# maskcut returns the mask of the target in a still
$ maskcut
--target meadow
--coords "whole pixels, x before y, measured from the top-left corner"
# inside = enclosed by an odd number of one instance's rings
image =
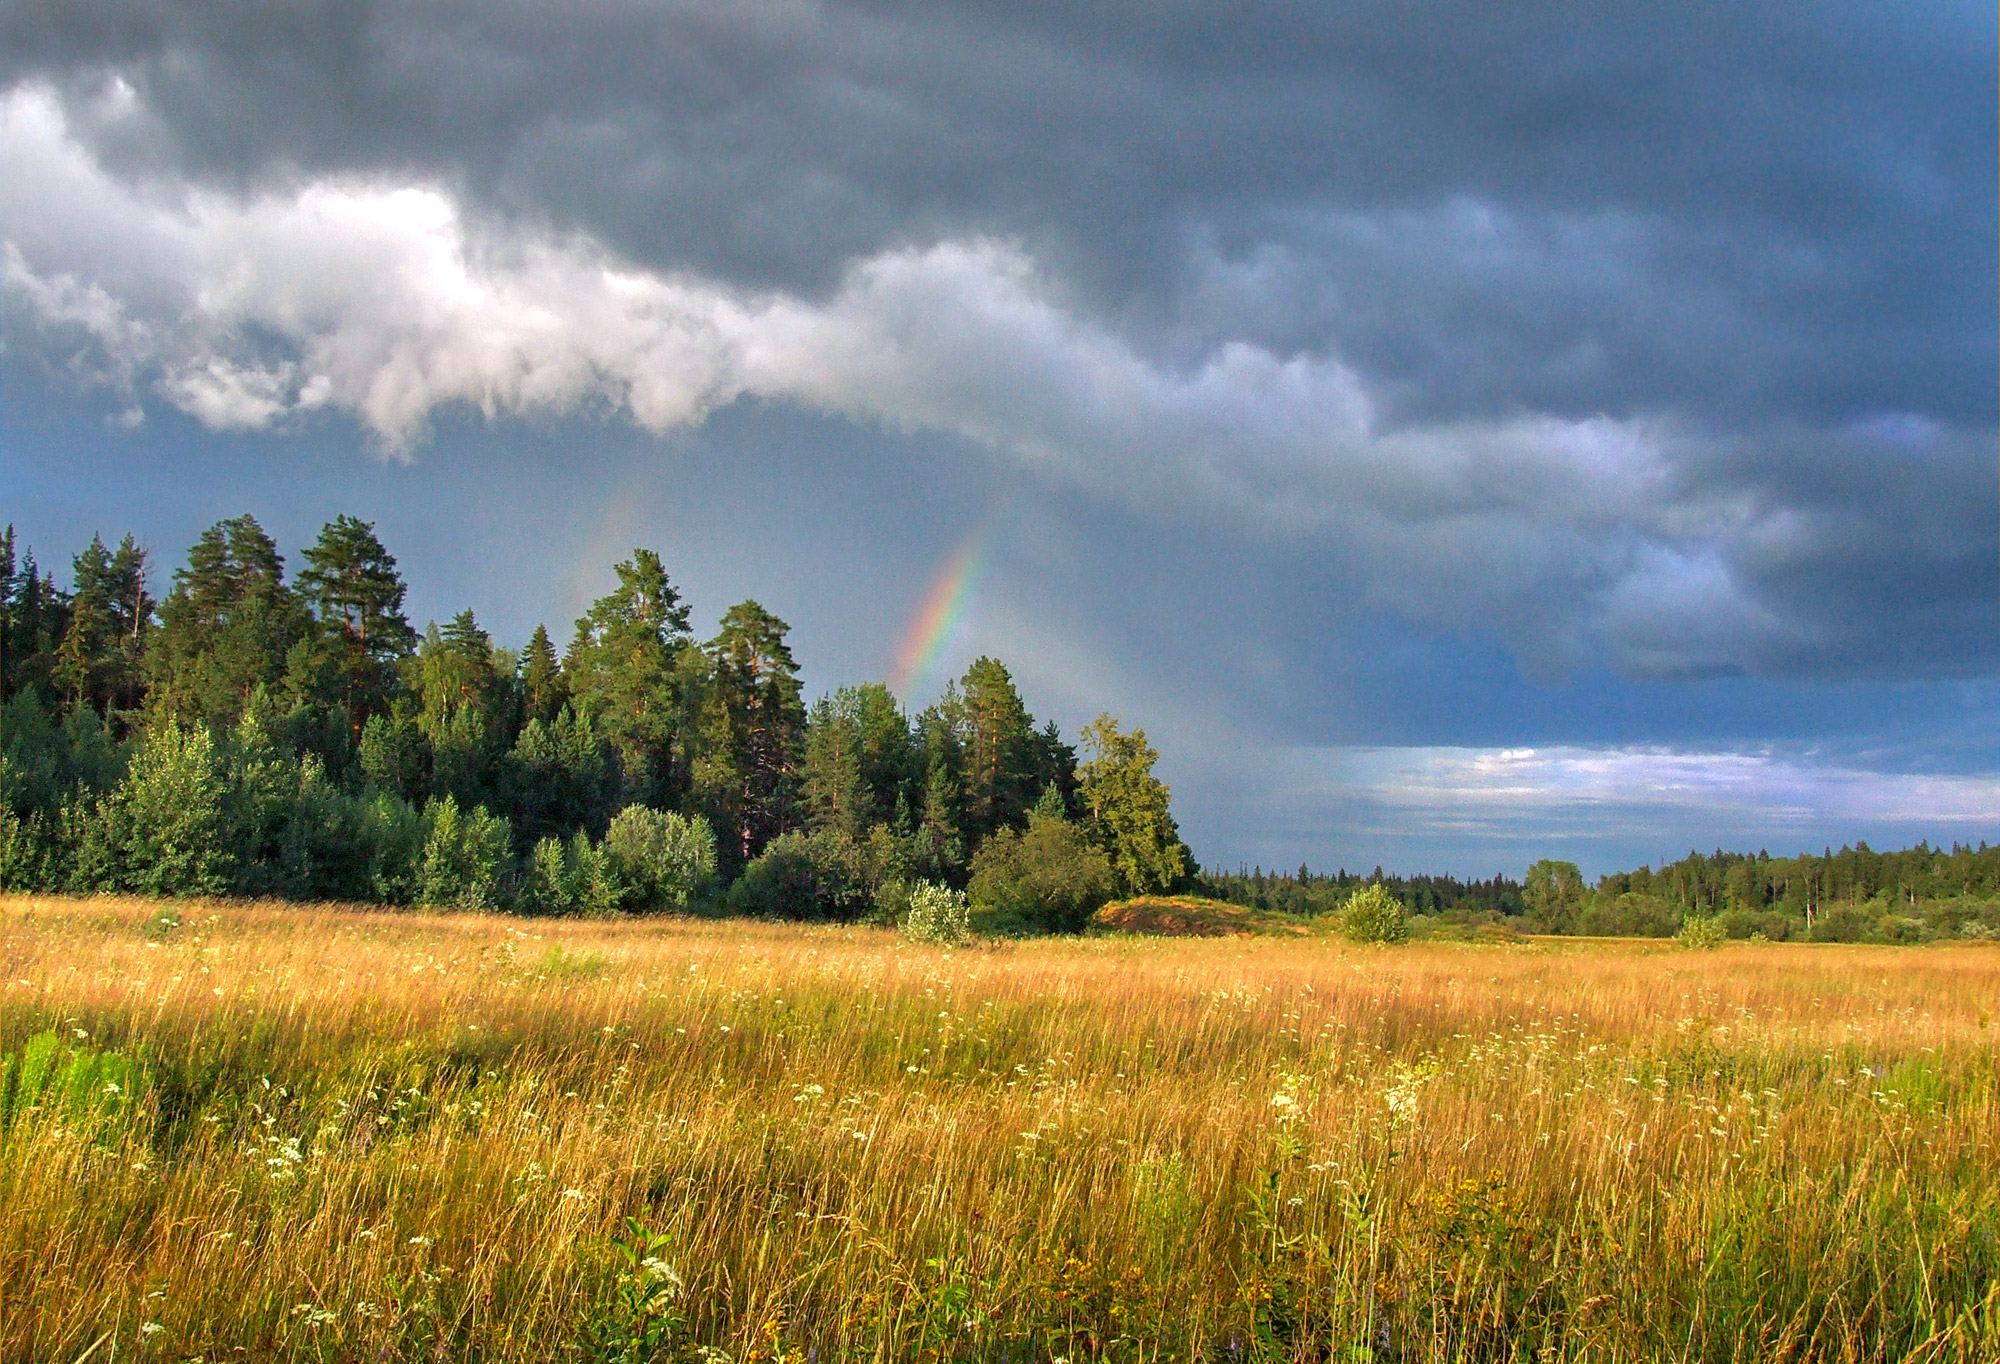
[[[1693,953],[1659,942],[1424,943],[1368,949],[1330,939],[1085,937],[924,948],[877,929],[675,919],[551,920],[195,902],[9,897],[0,909],[0,1356],[8,1361],[235,1360],[1135,1361],[1361,1360],[1990,1361],[2000,1357],[2000,1125],[1994,1057],[2000,947],[1746,944]]]

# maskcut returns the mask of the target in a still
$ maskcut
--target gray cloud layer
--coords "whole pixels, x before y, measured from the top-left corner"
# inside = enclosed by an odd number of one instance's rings
[[[1083,25],[1065,7],[771,5],[11,6],[0,24],[11,345],[74,358],[131,403],[164,400],[221,429],[285,427],[320,409],[348,412],[399,451],[442,409],[598,411],[666,431],[745,395],[969,442],[1154,517],[1220,518],[1241,534],[1279,536],[1326,590],[1430,629],[1493,628],[1544,675],[1602,657],[1632,675],[1968,675],[1995,664],[1995,123],[1991,7],[1740,6],[1719,11],[1142,6]]]

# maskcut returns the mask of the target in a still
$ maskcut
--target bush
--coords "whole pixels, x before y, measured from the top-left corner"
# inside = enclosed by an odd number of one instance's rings
[[[151,895],[214,895],[228,892],[234,865],[225,845],[224,777],[207,729],[170,725],[152,734],[136,755],[130,770],[111,796],[98,803],[84,838],[105,865],[91,879],[108,881],[91,889],[120,889]]]
[[[1339,931],[1351,941],[1359,943],[1400,943],[1407,940],[1409,932],[1404,906],[1378,882],[1356,890],[1347,900],[1338,915]]]
[[[0,802],[0,890],[30,892],[50,890],[70,884],[70,851],[61,835],[62,824],[59,820],[46,818],[40,810],[30,810],[24,818],[4,802]]]
[[[417,900],[424,905],[472,909],[494,907],[498,902],[511,851],[511,834],[506,821],[489,814],[482,805],[463,813],[452,796],[432,801],[423,814],[427,830],[418,877]]]
[[[811,834],[787,833],[773,840],[730,889],[728,903],[732,911],[763,917],[799,920],[834,918],[848,921],[866,913],[872,903],[865,859],[859,845],[850,836],[824,829]]]
[[[1858,943],[1870,938],[1877,926],[1877,915],[1859,905],[1841,904],[1822,910],[1816,917],[1808,937],[1815,942]]]
[[[948,946],[961,944],[971,939],[970,904],[965,893],[936,883],[925,882],[917,885],[910,893],[909,906],[902,925],[904,935],[914,941]]]
[[[1579,931],[1587,936],[1671,937],[1679,927],[1680,917],[1665,901],[1653,896],[1625,891],[1614,898],[1601,899],[1584,910],[1579,920]]]
[[[519,898],[519,907],[528,912],[595,917],[612,914],[628,896],[628,889],[613,867],[612,860],[580,830],[566,841],[550,836],[538,840],[530,856]]]
[[[1682,928],[1675,936],[1675,940],[1681,947],[1691,950],[1706,951],[1718,949],[1728,940],[1728,933],[1723,924],[1712,916],[1690,915],[1683,920]]]
[[[707,892],[715,875],[718,860],[715,836],[704,817],[662,812],[636,805],[627,807],[614,817],[603,841],[603,851],[626,888],[624,906],[631,909],[684,908]]]
[[[971,865],[970,901],[990,931],[1081,933],[1095,910],[1111,899],[1114,887],[1111,861],[1073,824],[1057,815],[1032,814],[1025,834],[1004,828],[986,840]]]
[[[1731,909],[1718,916],[1717,920],[1729,939],[1746,939],[1760,935],[1767,941],[1783,941],[1802,934],[1804,925],[1801,919],[1777,911],[1742,909]]]
[[[425,817],[399,797],[387,792],[378,792],[357,810],[357,845],[364,863],[363,874],[369,894],[380,903],[407,904],[418,898],[427,830]]]

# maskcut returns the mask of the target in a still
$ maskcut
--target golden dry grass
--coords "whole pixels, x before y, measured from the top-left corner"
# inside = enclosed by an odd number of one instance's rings
[[[694,1358],[697,1346],[762,1359],[1985,1360],[2000,1358],[2000,1241],[1993,1017],[2000,1012],[2000,949],[1742,945],[1698,955],[1657,944],[1351,947],[1327,939],[1083,939],[930,950],[876,930],[689,921],[564,922],[311,908],[12,897],[0,901],[0,1047],[18,1079],[30,1049],[90,1076],[98,1095],[15,1103],[0,1139],[0,1356],[8,1360],[443,1359]]]

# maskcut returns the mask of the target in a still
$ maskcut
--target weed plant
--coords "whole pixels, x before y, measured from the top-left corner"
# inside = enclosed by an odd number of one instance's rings
[[[883,929],[673,920],[538,921],[179,902],[0,899],[0,1357],[8,1361],[155,1360],[1040,1361],[1990,1361],[2000,1357],[2000,1140],[1992,1020],[2000,1010],[2000,948],[1734,944],[1692,954],[1663,943],[1352,946],[1333,938],[1040,940],[940,949]]]

